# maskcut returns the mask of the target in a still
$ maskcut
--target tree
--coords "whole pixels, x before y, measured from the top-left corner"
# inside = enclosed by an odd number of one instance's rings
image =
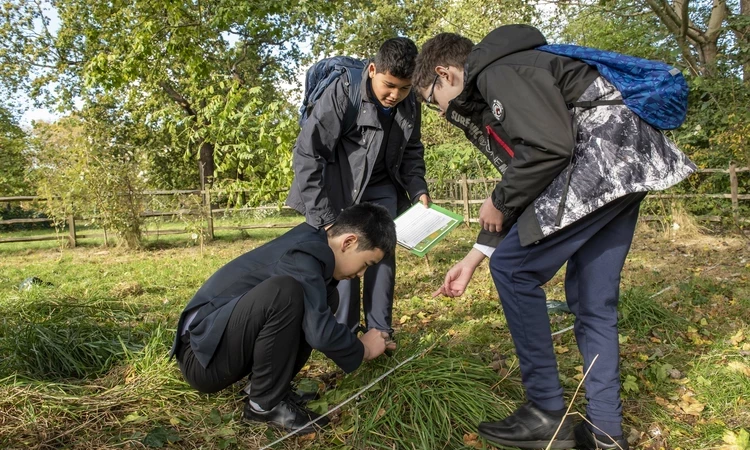
[[[738,66],[747,68],[750,39],[748,32],[750,10],[747,0],[738,0],[738,4],[730,0],[675,0],[671,2],[667,0],[590,0],[577,3],[562,1],[554,2],[561,10],[567,12],[566,17],[578,19],[582,16],[599,16],[604,23],[613,18],[621,22],[653,22],[655,18],[662,30],[650,29],[647,34],[661,33],[668,39],[650,42],[654,46],[677,48],[684,64],[696,76],[716,77],[724,75],[725,70],[718,66],[727,59],[741,62]],[[618,29],[615,35],[629,34],[629,28]],[[601,31],[592,27],[588,31],[595,34]],[[637,41],[642,42],[649,40],[641,37]],[[749,76],[745,70],[745,79]]]
[[[29,172],[29,160],[28,162],[26,135],[8,109],[0,106],[0,168],[0,195],[10,196],[28,194],[30,187],[28,176]]]
[[[102,105],[91,108],[84,108],[82,112],[62,118],[53,124],[35,123],[33,141],[38,174],[38,194],[47,199],[45,208],[50,217],[54,218],[56,225],[61,226],[69,215],[83,216],[107,230],[115,231],[119,242],[130,248],[138,248],[140,244],[143,203],[143,186],[132,146],[122,139],[122,135],[132,135],[126,126],[115,126],[107,119],[116,109]]]
[[[363,57],[372,57],[384,40],[397,36],[405,36],[414,40],[418,45],[440,32],[455,32],[466,36],[475,41],[481,39],[487,32],[504,23],[532,22],[537,19],[539,12],[532,0],[511,0],[500,2],[490,2],[478,0],[403,0],[394,2],[387,0],[354,0],[347,3],[347,7],[338,9],[327,23],[327,32],[319,34],[314,41],[313,54],[343,53]]]
[[[142,111],[146,122],[155,129],[166,131],[206,168],[207,181],[212,183],[214,175],[246,173],[254,152],[274,150],[260,147],[267,144],[266,135],[280,136],[277,153],[291,149],[287,134],[288,105],[279,85],[291,79],[298,58],[300,37],[314,33],[323,17],[336,7],[335,2],[310,2],[303,0],[254,0],[243,2],[212,0],[197,2],[153,2],[144,0],[101,2],[82,0],[56,0],[49,6],[34,0],[11,0],[4,3],[5,14],[0,19],[0,63],[7,84],[16,89],[26,89],[38,100],[70,110],[74,98],[91,99],[102,93],[115,96],[129,109]],[[53,29],[51,18],[55,13],[59,18],[59,29]]]

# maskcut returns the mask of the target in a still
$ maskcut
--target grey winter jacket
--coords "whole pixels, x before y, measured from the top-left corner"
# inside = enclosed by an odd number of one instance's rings
[[[517,220],[521,245],[526,246],[554,233],[618,198],[631,193],[666,189],[682,180],[695,170],[695,166],[662,132],[650,126],[624,105],[597,106],[589,109],[573,108],[571,104],[577,101],[621,99],[621,94],[592,67],[580,61],[533,49],[546,43],[544,36],[535,28],[523,25],[508,25],[494,30],[474,47],[467,61],[464,90],[448,107],[445,118],[465,131],[466,135],[503,175],[492,194],[493,205],[504,214],[504,235]],[[502,235],[482,232],[477,243],[496,246]]]
[[[359,202],[370,177],[384,137],[384,131],[378,119],[376,103],[369,98],[367,84],[369,79],[366,66],[362,75],[361,92],[361,104],[355,126],[349,131],[343,130],[345,113],[348,105],[348,74],[345,73],[325,90],[302,129],[294,146],[293,165],[295,176],[286,204],[305,215],[307,223],[315,227],[331,224],[343,209]],[[388,148],[385,161],[389,175],[399,191],[399,212],[428,191],[425,176],[424,149],[421,143],[421,121],[420,110],[413,92],[396,107],[391,133],[404,133],[399,148]]]

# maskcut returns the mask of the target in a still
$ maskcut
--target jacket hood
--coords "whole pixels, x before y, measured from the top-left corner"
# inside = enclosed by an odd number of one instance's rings
[[[532,26],[515,24],[498,27],[487,35],[482,41],[473,48],[468,58],[466,83],[473,83],[478,75],[489,65],[501,58],[517,52],[533,49],[548,43],[540,31]]]

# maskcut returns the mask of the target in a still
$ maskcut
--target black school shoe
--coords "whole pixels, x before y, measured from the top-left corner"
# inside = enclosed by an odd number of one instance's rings
[[[629,445],[626,439],[621,436],[613,436],[611,440],[609,437],[594,434],[584,422],[581,422],[577,427],[576,425],[574,432],[576,444],[576,449],[585,450],[610,449],[629,450]]]
[[[293,389],[289,394],[289,398],[293,401],[302,406],[304,406],[308,403],[320,399],[320,395],[317,391],[315,392],[307,392],[300,389]]]
[[[243,413],[243,418],[249,421],[265,423],[270,426],[282,429],[288,432],[299,430],[298,434],[301,435],[312,433],[327,425],[331,421],[326,417],[322,418],[312,425],[305,427],[306,424],[313,420],[317,419],[320,415],[287,398],[285,398],[271,410],[267,411],[257,411],[250,405],[249,400],[246,402]]]
[[[290,390],[287,395],[290,400],[302,406],[304,406],[308,403],[312,401],[320,399],[320,395],[318,391],[312,392],[304,391],[300,389],[295,388],[290,384]],[[248,383],[243,389],[240,393],[240,395],[245,396],[249,396],[251,387],[251,383]]]
[[[534,449],[544,449],[549,445],[561,421],[565,419],[559,432],[549,448],[558,449],[570,449],[575,447],[573,417],[558,417],[534,406],[531,402],[527,402],[519,408],[512,414],[500,422],[482,422],[478,428],[478,434],[489,441],[506,446]]]

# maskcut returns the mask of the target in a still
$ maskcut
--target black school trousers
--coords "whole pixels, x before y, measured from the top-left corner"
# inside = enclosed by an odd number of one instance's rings
[[[302,325],[304,310],[304,296],[301,284],[291,276],[278,276],[267,279],[242,296],[234,308],[216,352],[207,367],[203,367],[193,354],[187,333],[182,336],[183,344],[177,356],[181,372],[189,384],[200,392],[207,393],[217,392],[249,376],[251,381],[250,399],[266,410],[272,409],[289,393],[291,381],[308,360],[312,350],[305,340]]]

